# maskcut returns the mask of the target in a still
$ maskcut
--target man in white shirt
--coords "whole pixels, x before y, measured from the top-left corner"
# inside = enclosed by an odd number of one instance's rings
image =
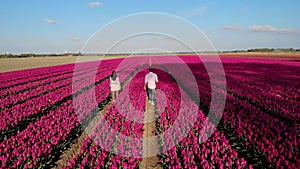
[[[145,79],[145,83],[144,87],[145,91],[147,86],[148,91],[148,95],[149,103],[152,105],[154,105],[155,95],[155,89],[157,85],[158,81],[158,78],[156,74],[152,72],[152,70],[153,69],[149,68],[149,72],[150,73],[146,74]]]

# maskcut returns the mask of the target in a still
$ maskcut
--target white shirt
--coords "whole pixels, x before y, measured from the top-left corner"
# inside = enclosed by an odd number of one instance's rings
[[[147,84],[149,89],[155,89],[156,88],[156,84],[158,81],[157,75],[152,72],[149,72],[145,77],[145,83],[149,83]]]
[[[120,78],[116,77],[116,80],[112,80],[111,76],[110,78],[110,83],[113,84],[119,84],[120,82],[119,83],[119,79]]]
[[[110,83],[111,91],[119,91],[121,88],[118,76],[116,79],[117,80],[112,80],[111,76],[110,79]]]

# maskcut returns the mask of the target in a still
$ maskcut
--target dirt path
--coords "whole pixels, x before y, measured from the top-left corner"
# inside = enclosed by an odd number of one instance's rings
[[[159,152],[158,141],[153,132],[156,131],[156,113],[153,106],[148,103],[148,99],[146,99],[146,111],[144,115],[144,120],[143,147],[143,157],[145,157],[141,162],[141,163],[140,167],[144,169],[161,168],[163,167],[159,164],[159,158],[157,155],[153,156],[153,154],[158,154]]]
[[[56,164],[56,167],[53,168],[61,168],[65,166],[68,166],[68,161],[73,159],[74,158],[76,154],[80,153],[80,147],[82,146],[82,142],[88,138],[89,137],[87,133],[91,133],[95,128],[102,117],[112,104],[112,102],[109,102],[99,113],[89,124],[85,129],[85,130],[82,134],[77,140],[76,138],[76,142],[71,144],[69,148],[63,152],[61,156],[59,157],[60,161],[59,159],[55,164]]]

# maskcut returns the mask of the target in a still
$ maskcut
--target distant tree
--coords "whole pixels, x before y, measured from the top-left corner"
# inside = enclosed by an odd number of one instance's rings
[[[36,55],[32,53],[29,53],[25,54],[20,54],[19,57],[35,57]]]
[[[257,49],[248,49],[247,52],[272,52],[276,50],[273,48],[269,49],[271,48],[259,48]]]

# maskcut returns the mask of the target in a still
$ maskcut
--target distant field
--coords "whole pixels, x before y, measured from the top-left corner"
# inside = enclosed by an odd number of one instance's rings
[[[223,53],[219,54],[219,56],[224,57],[238,57],[255,58],[274,59],[285,60],[300,60],[300,52],[288,53],[277,53],[259,52],[249,52],[245,53]]]
[[[0,61],[0,72],[6,72],[10,71],[27,69],[34,68],[44,67],[57,65],[68,64],[77,62],[78,57],[70,56],[66,56],[62,57],[42,57],[22,58],[1,58]],[[96,60],[102,59],[102,57],[90,56],[86,56],[84,57],[80,57],[79,62],[95,61]],[[105,57],[105,59],[112,58],[117,58],[121,56],[114,56],[116,57],[108,56],[110,57]]]
[[[0,72],[7,72],[16,70],[20,70],[34,68],[51,66],[58,65],[73,63],[78,62],[76,61],[82,62],[93,61],[98,60],[103,58],[100,56],[86,56],[82,57],[78,60],[77,61],[78,57],[72,56],[63,56],[61,57],[43,57],[21,58],[0,58]],[[249,52],[245,53],[220,53],[219,56],[222,57],[231,57],[252,58],[276,59],[283,60],[300,60],[300,53],[273,53],[253,52]],[[106,56],[104,59],[120,58],[125,56],[124,55],[122,56]],[[191,54],[180,54],[180,56],[191,56]],[[209,54],[198,54],[204,56],[211,55]]]

